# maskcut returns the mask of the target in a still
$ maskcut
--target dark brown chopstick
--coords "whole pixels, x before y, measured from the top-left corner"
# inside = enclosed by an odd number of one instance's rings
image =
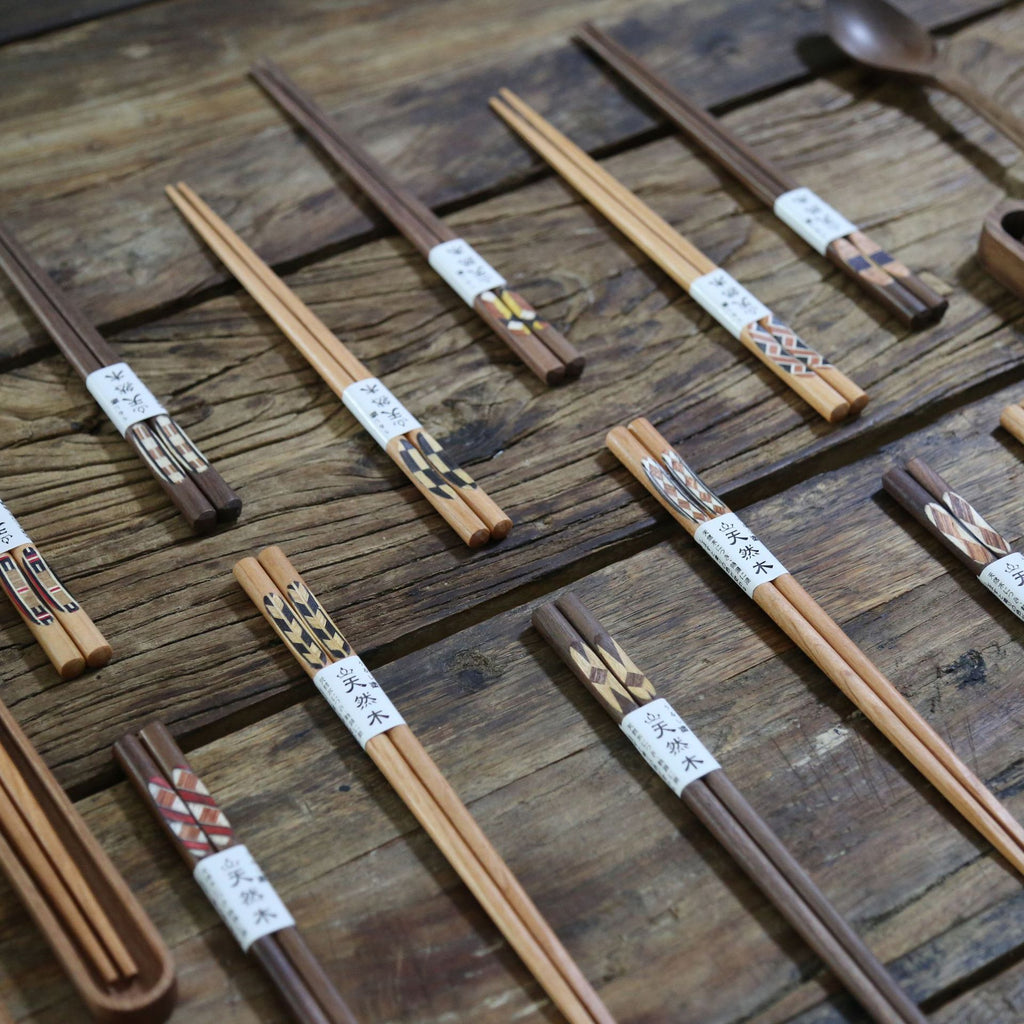
[[[162,722],[151,722],[136,735],[128,733],[115,744],[115,756],[190,869],[205,858],[240,845],[234,831],[199,776],[193,770]],[[249,947],[296,1020],[306,1024],[356,1024],[355,1019],[293,924],[257,938]]]
[[[723,770],[712,760],[696,770],[705,772],[684,785],[679,796],[683,800],[876,1021],[892,1024],[925,1024],[925,1018],[778,839],[727,778]],[[576,595],[567,593],[552,604],[541,605],[533,614],[533,624],[620,727],[631,712],[636,717],[659,696],[654,687]],[[660,716],[660,720],[687,752],[676,754],[684,766],[705,756],[682,724]]]
[[[459,242],[458,236],[417,198],[399,184],[364,148],[348,135],[271,61],[263,59],[250,70],[253,78],[289,116],[298,122],[309,135],[362,190],[426,259],[441,244]],[[575,379],[582,373],[585,361],[581,354],[519,295],[504,284],[489,284],[473,296],[463,296],[492,329],[536,375],[549,384]]]
[[[210,529],[218,522],[233,522],[241,512],[241,501],[173,418],[161,412],[128,426],[122,433],[192,528],[200,532]],[[10,231],[0,224],[0,267],[7,275],[74,369],[84,380],[91,375],[121,362],[113,350],[70,299],[32,258]]]
[[[748,147],[716,118],[670,85],[607,34],[590,23],[578,29],[577,38],[645,97],[677,126],[735,176],[765,204],[774,208],[779,197],[795,191],[799,186],[793,179]],[[918,328],[941,319],[949,303],[858,229],[830,241],[824,251],[829,260],[905,324]]]
[[[1020,618],[1024,619],[1024,554],[1014,551],[1009,542],[961,495],[952,489],[946,481],[920,458],[913,458],[902,467],[892,468],[882,476],[883,488],[960,561],[969,568],[996,597]]]

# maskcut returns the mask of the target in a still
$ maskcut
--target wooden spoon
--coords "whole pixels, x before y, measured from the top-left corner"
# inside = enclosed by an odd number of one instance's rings
[[[837,45],[852,58],[872,67],[913,77],[943,89],[959,98],[1024,150],[1024,122],[1003,110],[993,99],[959,76],[939,54],[933,38],[926,28],[884,0],[826,0],[826,29]]]

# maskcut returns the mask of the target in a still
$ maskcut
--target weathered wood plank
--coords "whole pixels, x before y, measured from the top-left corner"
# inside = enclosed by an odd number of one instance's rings
[[[534,383],[467,312],[451,312],[442,289],[398,240],[381,240],[294,274],[296,289],[439,436],[519,523],[506,542],[474,555],[460,546],[248,299],[233,294],[119,336],[118,345],[241,492],[247,507],[239,527],[196,542],[57,356],[8,373],[0,381],[0,430],[13,442],[4,453],[4,493],[116,645],[114,664],[57,689],[40,654],[7,612],[4,670],[24,721],[69,784],[82,784],[109,770],[103,747],[140,714],[162,713],[188,732],[283,692],[280,677],[256,668],[267,640],[253,640],[252,614],[228,576],[233,559],[269,541],[290,542],[363,647],[381,661],[423,642],[423,630],[448,631],[507,605],[511,592],[565,572],[579,574],[644,540],[656,518],[649,506],[636,504],[602,441],[607,428],[644,411],[728,489],[774,491],[801,460],[843,460],[928,409],[1021,376],[1020,304],[963,257],[996,190],[968,155],[949,152],[927,124],[912,129],[901,112],[869,98],[849,107],[842,78],[805,86],[730,116],[780,142],[796,142],[807,129],[806,110],[829,124],[816,186],[851,210],[866,168],[879,165],[897,142],[906,148],[903,171],[865,220],[885,222],[896,252],[968,287],[955,292],[945,323],[917,336],[898,334],[834,287],[840,280],[781,234],[765,214],[752,217],[707,166],[680,158],[680,143],[665,139],[611,159],[608,165],[763,297],[873,392],[874,403],[858,423],[828,429],[716,328],[668,283],[560,184],[546,180],[453,217],[472,240],[488,230],[493,254],[556,321],[574,321],[572,337],[592,359],[581,383],[551,392]],[[59,711],[81,709],[97,727],[70,737]],[[203,674],[168,681],[167,665],[205,665]]]
[[[773,1011],[821,994],[805,985],[818,969],[808,953],[646,768],[528,625],[529,607],[518,607],[378,669],[377,675],[622,1021],[722,1024],[780,1019]],[[715,752],[736,782],[838,906],[915,995],[940,1009],[965,980],[1024,948],[1020,882],[822,677],[678,530],[657,545],[578,581],[575,586]],[[315,695],[297,705],[203,747],[192,755],[358,1012],[373,1020],[551,1020],[536,990],[370,765]],[[1018,452],[1000,448],[989,431],[998,395],[838,472],[825,473],[744,511],[745,518],[1017,816],[1024,814],[1024,767],[1017,739],[1024,718],[1022,624],[877,491],[879,474],[897,456],[921,453],[1011,535],[1023,471]],[[234,951],[126,785],[81,801],[83,812],[171,942],[182,967],[181,1020],[213,1021],[230,1009],[238,1022],[276,1019],[259,979]],[[36,939],[8,904],[0,919],[0,996],[40,1022],[68,1019],[69,997]],[[284,677],[310,694],[301,672],[265,650],[268,628],[246,623],[251,653],[235,663],[255,675]],[[828,1002],[800,1020],[833,1023],[864,1019],[841,1002]],[[308,573],[316,587],[330,574],[321,565]],[[799,508],[800,528],[785,528]]]
[[[0,6],[0,45],[35,36],[141,6],[154,0],[50,0],[45,4],[27,3],[20,0],[5,0]]]
[[[798,0],[627,4],[619,0],[551,5],[534,0],[510,5],[434,3],[378,5],[368,21],[363,4],[307,5],[261,0],[240,20],[234,6],[182,0],[150,7],[0,50],[0,72],[8,86],[0,100],[0,119],[6,128],[0,163],[0,210],[40,259],[100,323],[148,311],[221,280],[163,198],[162,186],[182,177],[236,213],[236,222],[274,263],[294,260],[360,236],[382,224],[321,161],[244,75],[251,60],[268,51],[369,143],[377,155],[431,204],[450,203],[517,184],[536,165],[486,110],[487,96],[503,83],[559,102],[561,122],[589,146],[612,145],[653,127],[652,118],[567,39],[573,26],[585,17],[614,21],[632,15],[626,38],[707,103],[724,103],[779,85],[836,62],[835,50],[821,45],[820,11]],[[944,0],[910,5],[934,25],[1000,6],[988,0]],[[0,352],[23,359],[36,351],[24,336],[4,337]],[[1010,81],[1003,94],[1011,104],[1020,90]]]

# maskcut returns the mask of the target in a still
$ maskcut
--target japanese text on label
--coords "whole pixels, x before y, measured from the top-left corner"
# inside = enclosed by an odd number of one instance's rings
[[[728,513],[703,523],[695,531],[694,537],[697,542],[749,596],[753,596],[754,588],[787,572],[785,568],[742,522],[734,513]]]
[[[689,292],[692,298],[709,313],[736,338],[740,338],[745,327],[770,315],[771,311],[745,288],[720,267],[698,278],[691,284]]]
[[[987,565],[978,576],[981,582],[1020,618],[1024,620],[1024,555],[1013,552]]]
[[[659,698],[628,713],[619,725],[650,766],[678,796],[689,783],[719,768],[719,764],[701,742],[689,729],[667,700]]]
[[[776,200],[773,208],[776,215],[810,244],[815,250],[824,255],[830,242],[856,231],[857,227],[808,188],[800,187],[780,195]]]
[[[137,376],[127,363],[118,363],[95,370],[86,377],[86,387],[123,437],[130,426],[141,421],[167,412]]]
[[[281,929],[294,926],[295,921],[245,846],[236,845],[202,858],[195,867],[194,877],[213,906],[245,952],[256,940]]]
[[[419,421],[401,404],[381,381],[375,378],[368,378],[355,382],[347,387],[342,394],[342,401],[379,445],[384,449],[392,438],[421,427]]]
[[[375,736],[406,722],[362,661],[358,656],[351,656],[335,662],[315,673],[314,683],[336,713],[344,722],[363,748]]]
[[[9,550],[31,542],[30,538],[22,529],[14,516],[1,500],[0,502],[0,552]]]
[[[482,292],[501,288],[507,283],[505,278],[491,266],[463,239],[455,239],[435,245],[428,254],[428,263],[470,307]]]

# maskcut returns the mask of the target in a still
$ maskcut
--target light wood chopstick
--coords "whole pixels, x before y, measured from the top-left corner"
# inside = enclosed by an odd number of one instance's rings
[[[585,1001],[560,969],[560,963],[569,958],[564,949],[556,956],[519,915],[516,902],[491,873],[448,814],[463,815],[444,805],[407,760],[392,737],[393,728],[370,739],[364,748],[442,852],[560,1011],[574,1024],[613,1024],[613,1020],[595,993]],[[269,611],[269,605],[285,606],[294,620],[295,611],[259,560],[245,557],[234,566],[234,576],[310,677],[338,658],[326,652],[315,638],[316,632],[292,628],[289,634]],[[260,555],[287,580],[286,586],[301,579],[279,549],[269,549]],[[334,626],[341,650],[352,650]],[[581,973],[574,972],[576,980],[592,991]],[[455,793],[445,786],[454,804],[462,805]],[[429,777],[431,773],[420,759],[420,766]],[[546,933],[560,946],[550,929]],[[424,750],[421,758],[430,759]]]
[[[716,265],[638,198],[513,93],[502,88],[499,99],[491,99],[491,107],[566,180],[689,293],[695,280],[717,269]],[[868,394],[799,339],[783,322],[773,315],[743,329],[738,340],[827,420],[834,422],[865,407]]]
[[[213,250],[339,398],[348,386],[373,375],[284,283],[187,185],[166,188],[167,194],[197,232]],[[513,522],[466,472],[448,463],[439,444],[425,431],[418,429],[392,438],[385,449],[392,460],[469,546],[476,547],[491,539],[501,539],[509,533]]]
[[[1018,871],[1024,874],[1024,830],[981,782],[894,687],[789,573],[755,588],[752,598],[861,710],[897,748]],[[647,420],[634,420],[627,429],[618,426],[608,433],[607,445],[629,470],[692,536],[701,521],[672,506],[648,477],[642,462],[646,457],[656,460],[671,447]]]

